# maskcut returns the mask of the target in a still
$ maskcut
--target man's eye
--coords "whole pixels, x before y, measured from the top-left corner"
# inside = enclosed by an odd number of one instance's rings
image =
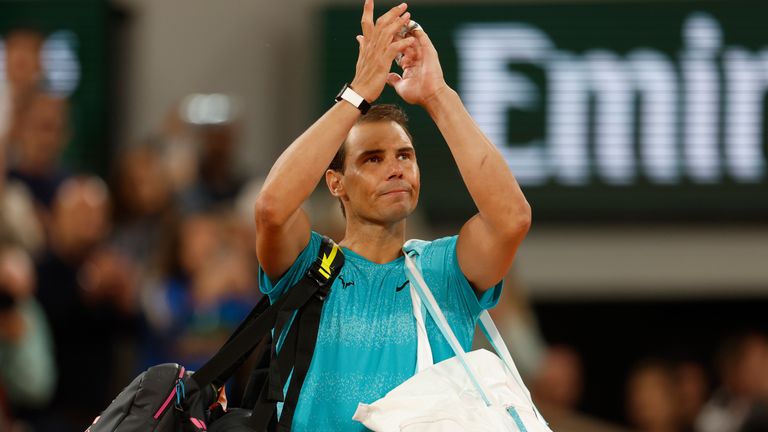
[[[377,156],[373,156],[366,159],[366,162],[372,162],[377,163],[381,161],[381,158]]]
[[[398,156],[400,160],[409,160],[411,158],[410,154],[406,153],[403,153]]]

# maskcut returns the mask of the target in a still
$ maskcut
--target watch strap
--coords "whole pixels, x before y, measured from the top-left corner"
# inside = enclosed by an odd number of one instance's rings
[[[345,84],[335,99],[337,102],[343,100],[347,101],[352,105],[359,109],[363,115],[367,113],[371,106],[369,102],[350,87],[349,84]]]

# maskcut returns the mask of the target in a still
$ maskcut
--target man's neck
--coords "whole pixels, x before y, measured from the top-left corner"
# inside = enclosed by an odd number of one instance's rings
[[[405,219],[392,225],[383,226],[364,221],[349,219],[347,222],[344,239],[340,242],[340,246],[347,248],[362,256],[372,262],[382,264],[395,260],[401,255],[401,248],[405,241]]]

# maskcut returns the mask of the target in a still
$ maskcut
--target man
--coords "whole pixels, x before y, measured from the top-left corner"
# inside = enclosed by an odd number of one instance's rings
[[[5,239],[5,233],[0,233],[0,357],[3,366],[0,370],[0,430],[7,431],[28,430],[21,424],[17,424],[13,418],[25,410],[39,408],[47,403],[53,393],[56,377],[50,328],[40,305],[35,298],[36,286],[33,261],[27,251]]]
[[[66,171],[60,166],[61,156],[69,137],[69,109],[67,101],[53,95],[42,93],[38,93],[31,97],[19,120],[18,140],[15,150],[17,154],[16,160],[10,165],[9,177],[18,181],[26,186],[30,191],[36,202],[42,209],[49,210],[59,188],[67,176]]]
[[[31,419],[36,431],[53,431],[60,432],[81,431],[115,394],[113,386],[123,378],[126,359],[117,355],[116,347],[132,343],[137,328],[135,303],[136,293],[132,269],[124,260],[104,246],[110,227],[110,197],[106,185],[97,177],[73,177],[64,181],[53,199],[48,234],[48,247],[37,262],[38,297],[51,326],[59,379],[51,403]]]
[[[39,89],[43,76],[41,56],[41,52],[44,41],[44,36],[36,30],[29,28],[16,28],[6,34],[4,43],[0,38],[0,62],[4,62],[5,75],[0,77],[0,141],[1,145],[15,144],[19,127],[20,118],[31,98]],[[15,157],[16,148],[9,149],[11,156]]]
[[[256,244],[260,265],[260,288],[274,300],[301,278],[316,255],[320,240],[300,207],[324,174],[330,193],[341,201],[346,219],[345,236],[340,243],[347,261],[324,303],[316,347],[293,420],[293,430],[364,430],[363,426],[350,420],[359,402],[374,402],[415,372],[416,332],[401,249],[404,243],[406,218],[417,206],[420,184],[414,148],[402,118],[391,108],[374,108],[366,115],[361,115],[360,100],[352,97],[337,103],[287,148],[270,171],[256,205]],[[500,293],[501,283],[530,224],[530,209],[506,162],[465,110],[456,92],[445,83],[436,51],[425,32],[417,30],[403,39],[397,33],[411,21],[405,3],[393,8],[373,22],[373,0],[365,0],[361,35],[357,37],[360,48],[352,89],[369,103],[379,98],[385,84],[390,84],[404,101],[424,107],[441,130],[479,212],[463,226],[458,236],[436,240],[423,250],[420,257],[423,273],[461,343],[469,349],[476,319],[481,310],[494,305]],[[427,329],[436,362],[454,355],[429,319]],[[389,72],[397,53],[401,53],[402,76]],[[327,170],[336,153],[336,164]]]

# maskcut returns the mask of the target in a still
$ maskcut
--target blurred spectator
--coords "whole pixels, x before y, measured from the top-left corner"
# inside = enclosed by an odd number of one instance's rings
[[[35,255],[42,250],[44,243],[44,232],[36,213],[31,195],[23,185],[13,181],[6,182],[5,179],[0,179],[0,239],[21,245],[28,253]]]
[[[559,407],[576,408],[580,399],[583,386],[581,361],[577,353],[569,347],[556,345],[548,348],[545,353],[542,364],[534,381],[534,392],[537,398],[544,405],[553,405]]]
[[[697,419],[696,426],[698,432],[747,432],[768,431],[768,337],[764,334],[756,332],[748,332],[728,339],[721,346],[717,361],[720,380],[720,387],[705,405]]]
[[[188,123],[183,114],[182,110],[183,102],[172,106],[165,117],[160,135],[156,140],[162,150],[164,166],[171,182],[174,193],[178,193],[189,188],[197,180],[200,155],[200,142],[195,133],[195,126]]]
[[[4,66],[5,76],[0,78],[0,144],[14,143],[17,137],[18,129],[18,122],[20,115],[25,109],[31,97],[39,88],[42,79],[41,50],[43,43],[43,34],[31,29],[20,28],[11,31],[5,35],[5,62]],[[10,149],[12,159],[15,154],[14,149]]]
[[[5,172],[5,154],[4,147],[0,146],[0,242],[8,242],[22,246],[30,254],[35,255],[41,251],[45,241],[43,228],[36,214],[32,196],[24,185],[14,180],[6,179]]]
[[[118,156],[113,183],[115,202],[113,219],[115,224],[111,244],[124,255],[134,261],[142,271],[150,271],[159,264],[162,243],[165,233],[170,232],[177,222],[173,193],[170,177],[165,167],[161,150],[150,144],[144,144],[126,149]]]
[[[54,195],[65,177],[65,173],[60,165],[60,156],[68,137],[68,106],[66,100],[41,93],[32,97],[28,107],[23,112],[20,119],[17,146],[18,158],[10,163],[9,176],[23,183],[29,188],[37,203],[46,209],[50,208]]]
[[[685,432],[694,432],[696,419],[709,396],[710,387],[708,377],[704,367],[696,362],[689,360],[683,360],[677,362],[674,367],[675,377],[677,390],[679,394],[679,413],[681,428]]]
[[[536,316],[526,295],[526,291],[512,270],[504,279],[505,289],[496,307],[489,311],[511,353],[522,376],[528,385],[536,405],[553,430],[559,432],[579,432],[586,431],[603,432],[622,431],[618,427],[579,412],[578,406],[581,399],[583,374],[581,360],[577,352],[566,346],[547,346],[546,342],[541,334]],[[491,349],[483,337],[476,337],[474,346]]]
[[[180,362],[193,371],[210,358],[234,329],[254,306],[257,292],[251,245],[234,235],[238,231],[218,214],[204,213],[187,216],[179,226],[172,243],[165,268],[154,284],[145,294],[143,302],[152,333],[146,348],[146,366],[169,361]]]
[[[37,266],[39,298],[51,323],[56,347],[56,359],[60,377],[52,403],[37,420],[39,431],[82,431],[116,394],[117,388],[125,383],[114,384],[113,380],[121,362],[126,360],[113,355],[117,343],[134,335],[135,281],[129,264],[117,254],[102,247],[110,228],[109,215],[110,200],[106,185],[96,177],[77,177],[65,181],[59,189],[52,204],[49,247]]]
[[[7,431],[22,430],[15,428],[19,425],[11,419],[15,410],[43,407],[52,396],[55,382],[55,371],[51,335],[43,310],[34,298],[35,282],[34,270],[32,260],[22,248],[8,244],[0,244],[0,366],[0,430]]]
[[[627,415],[631,424],[640,432],[681,432],[680,405],[680,396],[676,384],[674,368],[667,363],[657,360],[648,360],[633,368],[628,379],[627,390]]]
[[[198,170],[196,180],[180,192],[182,209],[185,213],[209,210],[221,205],[232,206],[244,182],[235,172],[233,159],[236,148],[238,133],[238,124],[235,119],[234,100],[224,95],[192,95],[182,106],[182,119],[193,125],[199,146]]]
[[[581,398],[583,386],[583,376],[581,360],[577,352],[569,347],[556,345],[547,348],[543,356],[542,361],[531,381],[530,387],[534,401],[544,417],[549,423],[553,431],[562,432],[611,432],[622,431],[619,427],[586,415],[578,411],[578,405]]]

